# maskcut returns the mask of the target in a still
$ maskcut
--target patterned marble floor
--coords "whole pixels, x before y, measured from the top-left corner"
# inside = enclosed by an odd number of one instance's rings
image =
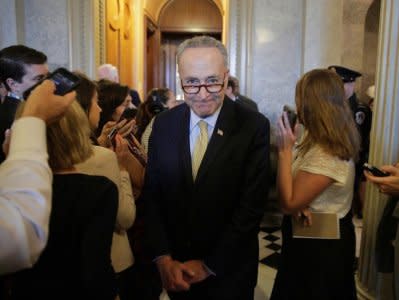
[[[269,226],[266,224],[262,224],[261,229],[258,235],[259,243],[259,264],[258,283],[255,290],[255,300],[268,300],[271,293],[278,265],[281,258],[281,247],[282,243],[280,227],[274,226]],[[355,218],[353,220],[355,226],[356,240],[356,256],[359,256],[362,225],[362,220]],[[169,299],[164,293],[160,299],[165,300]]]

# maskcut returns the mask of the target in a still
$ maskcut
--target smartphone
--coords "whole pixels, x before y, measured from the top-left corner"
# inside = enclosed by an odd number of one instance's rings
[[[33,89],[47,79],[51,80],[55,83],[56,87],[55,94],[62,96],[68,93],[76,88],[80,83],[80,78],[71,72],[64,68],[58,68],[47,76],[42,80],[24,92],[23,97],[25,99],[27,99]]]
[[[289,120],[289,124],[293,132],[295,127],[295,126],[297,122],[297,115],[294,109],[287,105],[284,105],[283,110],[283,111],[287,112],[288,120]]]
[[[129,121],[135,118],[135,117],[137,113],[137,109],[135,108],[126,108],[123,112],[118,122],[123,121],[121,120],[127,119]]]
[[[372,173],[372,175],[379,177],[385,177],[390,175],[390,174],[379,169],[378,168],[367,163],[364,163],[363,165],[363,169],[371,173]]]
[[[115,149],[116,145],[115,137],[118,132],[118,130],[116,126],[114,127],[113,127],[107,137]]]

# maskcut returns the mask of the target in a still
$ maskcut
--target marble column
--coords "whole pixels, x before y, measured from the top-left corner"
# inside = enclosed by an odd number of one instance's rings
[[[369,161],[373,164],[378,165],[395,163],[398,161],[399,147],[399,138],[398,134],[399,130],[399,64],[398,60],[399,54],[399,2],[396,0],[381,0],[381,6],[380,27],[376,79],[376,100],[374,105],[373,124],[371,134],[370,156]],[[377,282],[381,282],[376,272],[375,259],[375,247],[376,231],[381,214],[386,202],[386,197],[379,193],[375,186],[368,184],[366,194],[366,200],[364,208],[363,228],[359,266],[357,277],[359,299],[390,299],[382,293],[385,291],[378,288]]]
[[[252,39],[253,17],[253,0],[244,1],[236,0],[229,0],[228,35],[228,44],[227,44],[229,56],[229,64],[230,74],[239,78],[241,93],[251,97],[251,84],[252,84],[250,71],[252,67]]]
[[[105,63],[105,0],[90,1],[68,0],[68,15],[70,27],[70,36],[69,40],[70,54],[70,68],[74,70],[77,69],[82,71],[91,78],[96,78],[96,69],[98,65]]]
[[[343,25],[342,21],[344,12],[343,7],[343,0],[330,1],[328,0],[304,0],[305,7],[303,11],[303,34],[304,38],[302,38],[303,57],[302,61],[301,74],[306,72],[315,68],[325,68],[330,65],[340,65],[343,46]]]
[[[18,14],[22,11],[21,6],[21,1],[11,0],[0,0],[0,6],[3,12],[7,10],[7,13],[3,13],[0,19],[0,49],[13,45],[20,43],[23,43],[23,28],[19,28],[17,23],[18,15],[20,18],[22,14]],[[22,34],[22,36],[19,35]]]

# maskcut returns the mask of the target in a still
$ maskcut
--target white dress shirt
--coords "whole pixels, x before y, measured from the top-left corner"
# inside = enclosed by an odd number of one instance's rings
[[[0,275],[31,267],[37,260],[47,241],[52,192],[52,174],[47,162],[48,156],[46,142],[46,127],[45,122],[37,118],[25,117],[18,120],[13,124],[9,155],[0,167]]]
[[[221,105],[216,112],[212,115],[206,118],[201,118],[194,113],[193,110],[190,110],[190,126],[189,130],[190,134],[189,133],[190,143],[190,151],[191,155],[192,155],[195,143],[200,133],[200,129],[198,125],[198,123],[201,119],[207,123],[208,135],[208,142],[209,142],[215,127],[222,105]]]

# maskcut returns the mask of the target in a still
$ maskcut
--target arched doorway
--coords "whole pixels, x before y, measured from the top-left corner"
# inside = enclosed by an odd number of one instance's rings
[[[150,18],[147,18],[147,44],[146,75],[147,84],[145,92],[155,87],[168,87],[178,94],[180,88],[176,83],[177,70],[176,69],[176,50],[178,45],[185,39],[196,35],[205,34],[211,35],[220,40],[221,40],[223,27],[223,18],[219,7],[213,0],[171,0],[166,3],[160,11],[158,20],[155,24]]]

